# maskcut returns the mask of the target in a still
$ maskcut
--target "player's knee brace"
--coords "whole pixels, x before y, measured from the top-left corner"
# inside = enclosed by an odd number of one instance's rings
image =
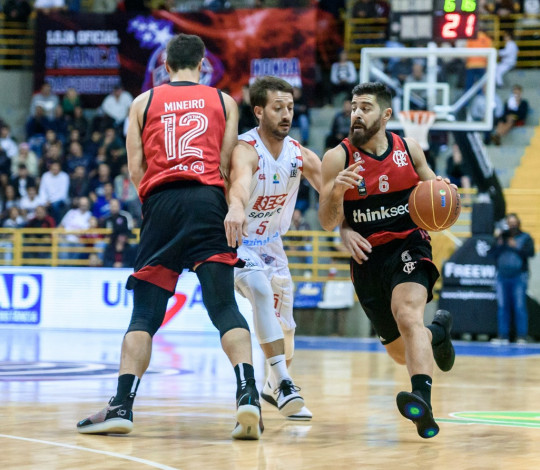
[[[148,282],[142,281],[138,281],[134,287],[134,305],[131,320],[127,332],[136,331],[147,331],[152,338],[163,322],[166,313],[167,303],[171,293],[162,288]]]
[[[245,329],[249,331],[249,326],[246,320],[239,310],[235,300],[231,302],[225,303],[211,302],[205,305],[210,319],[219,332],[221,337],[230,330],[237,328]]]

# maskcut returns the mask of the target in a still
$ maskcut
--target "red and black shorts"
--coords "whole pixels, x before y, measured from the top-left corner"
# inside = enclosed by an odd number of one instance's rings
[[[430,240],[425,231],[415,231],[405,239],[396,240],[373,248],[368,260],[362,264],[357,263],[351,258],[351,275],[356,293],[362,306],[382,344],[388,344],[396,340],[401,335],[391,309],[392,290],[399,284],[409,282],[417,283],[426,287],[428,295],[428,303],[433,297],[432,289],[439,276],[438,270],[432,261],[432,253]]]
[[[143,218],[138,251],[135,263],[135,272],[129,277],[126,288],[131,290],[139,279],[156,285],[174,294],[179,274],[185,269],[193,269],[199,264],[206,261],[220,262],[232,266],[242,267],[243,263],[237,256],[236,250],[228,246],[225,233],[224,220],[228,209],[223,190],[217,187],[188,182],[180,182],[161,187],[144,201],[142,209]]]

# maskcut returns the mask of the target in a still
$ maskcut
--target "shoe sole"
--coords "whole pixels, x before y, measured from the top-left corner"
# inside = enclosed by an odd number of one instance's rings
[[[311,421],[312,419],[312,415],[308,415],[296,414],[295,415],[287,416],[287,420],[296,421]]]
[[[308,421],[312,420],[312,414],[300,414],[302,408],[296,412],[286,416],[287,419],[293,421]],[[269,404],[279,409],[276,400],[270,395],[261,392],[261,398]]]
[[[419,436],[426,439],[434,437],[439,433],[439,427],[435,421],[434,421],[432,413],[427,403],[416,395],[408,392],[401,392],[397,395],[396,400],[398,409],[403,416],[411,421],[416,425]]]
[[[235,439],[244,440],[258,440],[262,433],[260,426],[260,411],[258,407],[253,405],[242,405],[237,410],[236,419],[237,417],[237,423],[232,433],[232,437]]]
[[[78,432],[82,434],[104,434],[102,433],[126,434],[131,432],[133,428],[133,423],[129,420],[121,418],[112,418],[102,422],[89,425],[82,427],[77,427]]]
[[[287,417],[298,414],[301,411],[305,404],[304,399],[299,396],[295,396],[297,397],[292,397],[287,401],[278,406],[279,411],[283,416]]]

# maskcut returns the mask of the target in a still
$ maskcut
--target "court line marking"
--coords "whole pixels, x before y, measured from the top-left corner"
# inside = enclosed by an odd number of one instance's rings
[[[156,468],[163,470],[179,470],[178,468],[172,467],[148,460],[108,451],[103,451],[75,445],[66,444],[55,442],[23,437],[10,435],[0,434],[0,438],[4,438],[44,444],[78,450],[105,455],[144,464]]]

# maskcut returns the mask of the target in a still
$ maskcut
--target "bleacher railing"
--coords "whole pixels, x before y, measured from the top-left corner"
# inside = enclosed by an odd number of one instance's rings
[[[34,22],[36,14],[34,11],[27,22],[20,22],[8,21],[3,13],[0,13],[0,68],[23,69],[30,69],[33,67],[34,55],[34,41],[35,31]]]

